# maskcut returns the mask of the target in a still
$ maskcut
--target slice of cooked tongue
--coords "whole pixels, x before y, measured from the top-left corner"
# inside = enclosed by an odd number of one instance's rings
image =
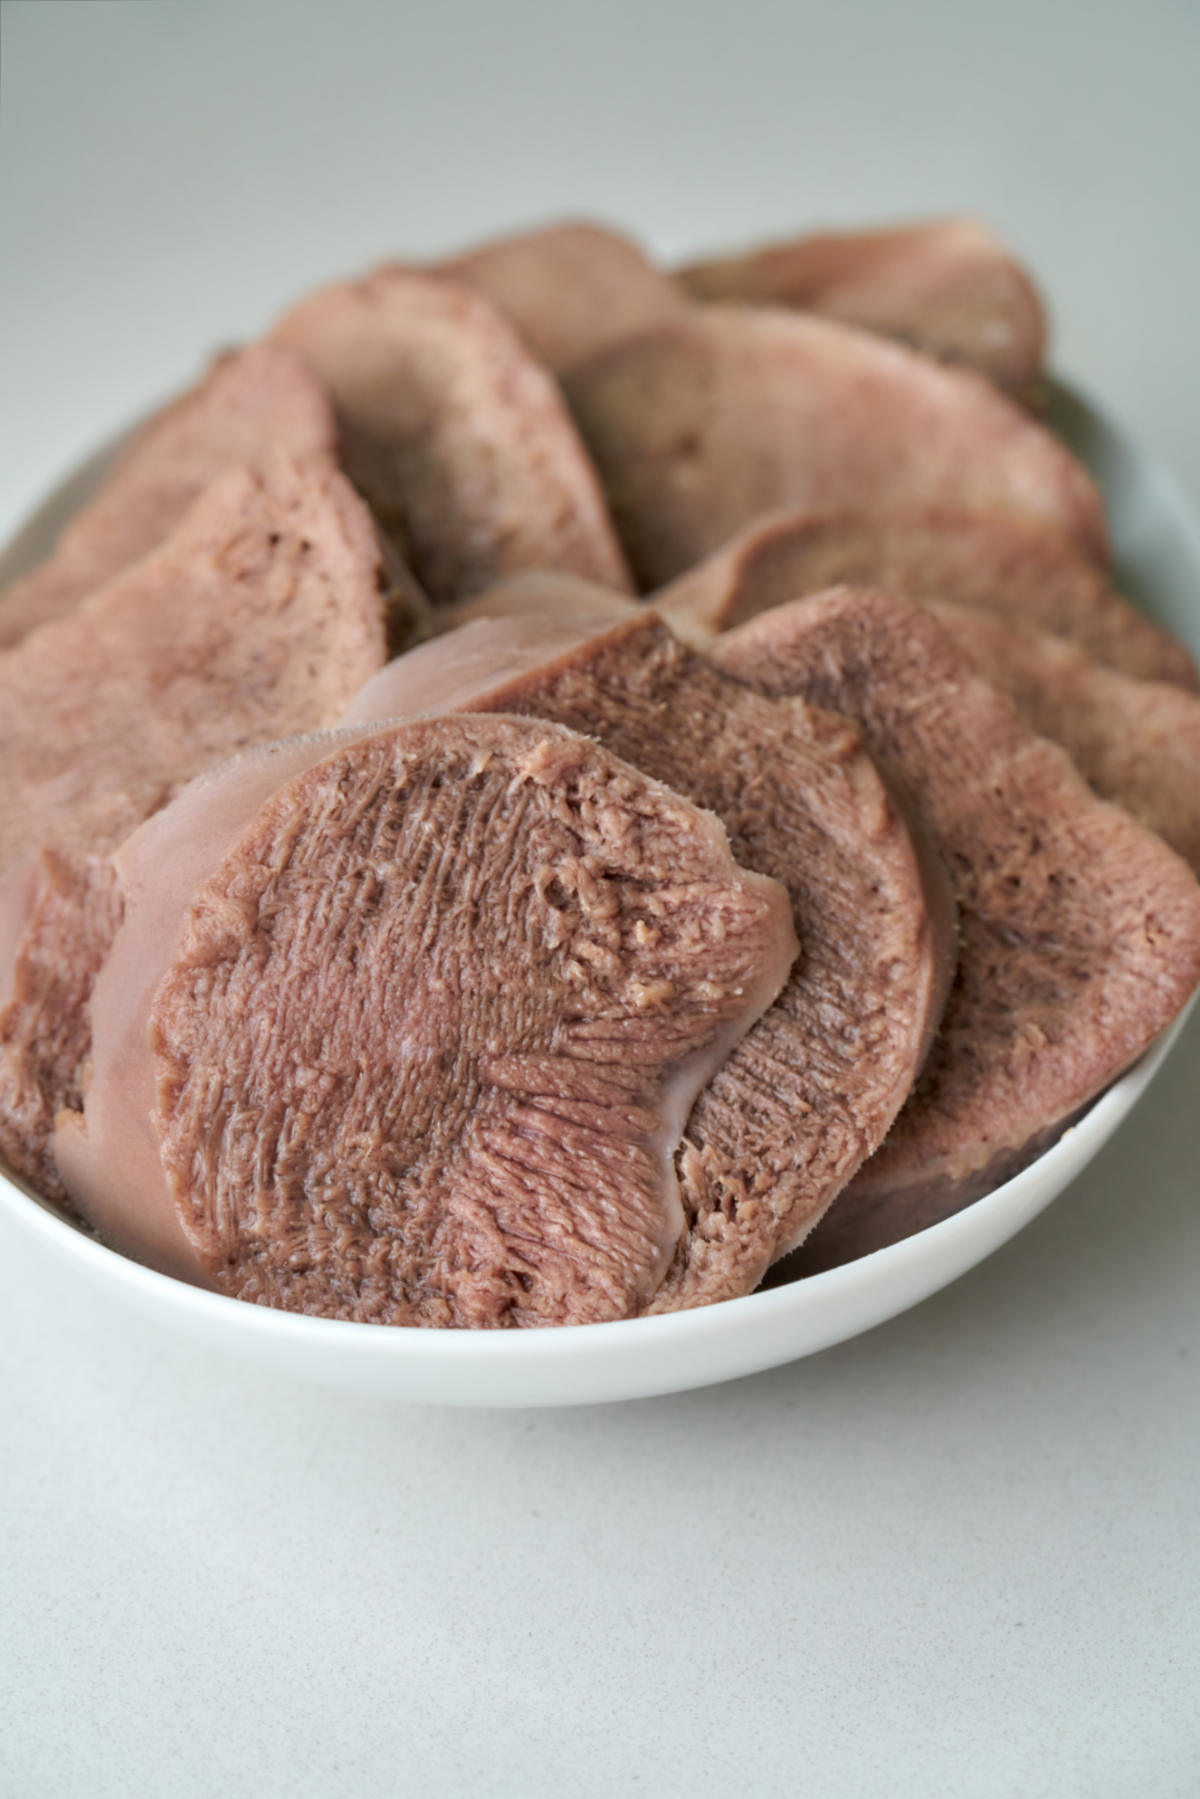
[[[199,771],[247,746],[331,724],[385,655],[378,543],[367,510],[341,475],[325,464],[300,466],[280,453],[260,472],[230,469],[197,500],[165,544],[57,621],[0,656],[0,1156],[48,1194],[60,1192],[48,1151],[49,1124],[57,1107],[75,1103],[89,1040],[87,997],[118,916],[107,868],[107,853]]]
[[[720,667],[772,695],[797,694],[858,720],[876,760],[903,783],[921,827],[942,853],[955,885],[961,925],[958,971],[934,1045],[916,1088],[882,1147],[850,1185],[799,1260],[806,1270],[842,1262],[886,1245],[953,1212],[1022,1168],[1142,1053],[1182,1008],[1200,977],[1200,887],[1181,859],[1127,814],[1095,798],[1062,750],[1030,731],[1006,699],[981,677],[932,615],[885,594],[842,589],[765,613],[717,641],[712,654]]]
[[[439,265],[438,271],[481,291],[508,319],[539,360],[557,373],[639,329],[685,312],[690,303],[677,281],[651,263],[633,240],[607,228],[589,223],[566,223],[488,243]]]
[[[645,589],[670,581],[767,511],[945,507],[1042,523],[1100,560],[1108,551],[1101,496],[1080,464],[1041,426],[970,371],[945,368],[903,347],[826,319],[767,309],[716,305],[628,339],[569,371],[564,381],[568,399],[599,468],[634,572]]]
[[[334,394],[342,429],[345,466],[435,604],[455,600],[528,567],[559,568],[622,589],[629,580],[599,483],[553,378],[534,360],[505,319],[480,293],[437,275],[389,265],[364,278],[323,289],[295,306],[274,329],[273,338],[299,353]]]
[[[269,345],[258,345],[220,358],[202,382],[142,425],[118,457],[98,494],[63,531],[50,558],[0,592],[0,646],[12,645],[32,629],[70,611],[80,600],[161,543],[203,489],[224,470],[244,463],[257,468],[279,449],[299,458],[336,459],[337,432],[331,401],[300,360],[288,350]]]
[[[773,607],[835,585],[876,586],[917,601],[942,600],[1034,625],[1080,643],[1098,660],[1131,675],[1197,688],[1196,670],[1185,648],[1121,597],[1097,563],[1055,532],[1028,521],[933,508],[889,514],[851,510],[812,514],[784,512],[758,520],[653,597],[656,608],[685,640],[705,648],[715,635]]]
[[[1164,682],[1133,679],[1101,665],[1073,643],[1031,627],[946,604],[933,604],[928,608],[985,677],[1008,695],[1033,729],[1063,746],[1096,793],[1125,807],[1200,872],[1200,698]]]
[[[468,1327],[585,1323],[631,1316],[648,1306],[670,1265],[683,1222],[672,1156],[696,1091],[778,989],[796,950],[786,895],[775,882],[736,868],[720,822],[574,733],[522,719],[441,718],[316,739],[247,761],[187,791],[117,855],[128,915],[95,992],[96,1048],[84,1119],[61,1117],[55,1141],[73,1197],[117,1245],[181,1276],[251,1301],[348,1320]]]
[[[1046,323],[1042,302],[1030,277],[1001,242],[973,219],[952,219],[883,230],[816,234],[766,246],[750,253],[695,263],[679,272],[683,284],[700,299],[749,301],[802,308],[899,339],[943,360],[969,365],[1019,399],[1035,399],[1045,351]]]
[[[751,1292],[772,1260],[801,1239],[886,1132],[911,1086],[937,1021],[952,965],[952,907],[931,871],[923,870],[901,817],[852,725],[797,702],[764,700],[684,648],[653,615],[577,583],[533,577],[510,583],[477,603],[487,615],[395,661],[369,684],[350,714],[356,720],[436,709],[532,714],[592,735],[621,757],[716,813],[726,825],[738,862],[781,879],[791,898],[802,952],[785,988],[697,1099],[677,1158],[687,1224],[670,1273],[649,1309],[662,1311]]]

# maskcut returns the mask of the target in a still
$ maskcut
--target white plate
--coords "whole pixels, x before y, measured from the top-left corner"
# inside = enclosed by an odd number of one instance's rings
[[[202,1341],[298,1376],[368,1394],[421,1402],[478,1406],[534,1406],[614,1401],[679,1391],[750,1374],[829,1347],[895,1316],[957,1278],[1008,1240],[1070,1183],[1127,1117],[1177,1036],[1183,1020],[1035,1164],[962,1212],[903,1242],[839,1269],[688,1313],[598,1325],[511,1332],[441,1332],[314,1319],[261,1308],[185,1286],[105,1248],[28,1190],[0,1173],[0,1203],[55,1251],[72,1259],[113,1294]],[[1108,498],[1122,584],[1151,614],[1200,654],[1200,522],[1171,475],[1076,393],[1057,385],[1052,396],[1052,421],[1093,470]],[[52,496],[0,560],[1,583],[43,556],[66,517],[86,499],[107,459],[96,456]]]

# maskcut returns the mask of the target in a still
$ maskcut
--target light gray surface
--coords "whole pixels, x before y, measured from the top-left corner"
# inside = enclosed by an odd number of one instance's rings
[[[0,1234],[0,1793],[13,1799],[340,1794],[765,1794],[1188,1799],[1200,1790],[1200,1212],[1196,1197],[1200,1031],[1195,1027],[1141,1110],[1080,1184],[987,1266],[897,1323],[810,1362],[707,1394],[589,1412],[492,1416],[371,1407],[244,1375],[120,1312],[6,1225]],[[1056,305],[1061,360],[1200,489],[1200,360],[1194,343],[1200,10],[1193,5],[787,6],[400,6],[10,1],[0,13],[0,529],[86,449],[192,369],[207,346],[260,325],[306,282],[385,252],[426,251],[550,211],[599,209],[681,252],[794,224],[976,207],[1038,267]]]

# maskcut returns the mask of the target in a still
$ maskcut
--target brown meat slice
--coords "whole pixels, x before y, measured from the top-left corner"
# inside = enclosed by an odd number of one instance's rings
[[[15,643],[29,631],[71,610],[82,598],[163,542],[202,490],[225,469],[245,463],[258,468],[279,448],[298,458],[317,457],[333,461],[338,446],[332,405],[317,381],[290,351],[260,344],[220,358],[202,382],[144,424],[120,454],[97,495],[63,531],[50,558],[0,593],[0,648]]]
[[[275,328],[274,339],[301,354],[334,395],[342,430],[345,466],[435,604],[455,600],[528,567],[559,568],[621,589],[629,579],[599,484],[553,379],[529,354],[507,322],[482,295],[444,277],[387,266],[363,279],[326,288],[298,304]]]
[[[1023,520],[934,509],[890,515],[853,510],[815,514],[779,513],[760,519],[653,597],[656,608],[683,639],[703,648],[719,633],[773,607],[835,585],[876,586],[917,601],[942,600],[1029,623],[1080,643],[1093,657],[1131,675],[1197,687],[1195,668],[1185,648],[1125,601],[1095,562],[1053,531]]]
[[[798,307],[901,340],[942,360],[968,365],[1019,399],[1035,398],[1045,352],[1046,320],[1040,297],[1029,275],[999,240],[973,219],[953,219],[879,230],[814,234],[734,256],[695,263],[681,271],[682,283],[704,301],[741,301]]]
[[[378,547],[368,512],[341,475],[325,465],[300,466],[279,453],[263,472],[230,469],[195,502],[167,542],[60,619],[0,656],[0,1116],[0,1156],[45,1192],[60,1192],[48,1152],[48,1132],[56,1108],[77,1103],[80,1070],[89,1049],[87,997],[116,921],[107,854],[196,773],[246,747],[331,724],[385,655]]]
[[[766,309],[718,305],[627,340],[570,371],[564,382],[568,398],[601,473],[633,571],[645,589],[670,581],[766,512],[780,509],[889,511],[937,506],[1041,522],[1098,559],[1107,553],[1107,536],[1102,499],[1081,465],[1047,431],[975,374],[938,365],[910,350],[823,318]]]
[[[1024,625],[945,604],[934,604],[928,609],[992,685],[1004,690],[1034,731],[1064,746],[1094,792],[1125,807],[1200,873],[1200,698],[1165,682],[1137,680],[1102,666],[1073,643]]]
[[[772,1260],[798,1243],[882,1138],[906,1096],[936,1024],[952,965],[953,911],[938,885],[926,901],[923,871],[905,825],[852,725],[796,702],[765,701],[689,652],[646,610],[627,607],[614,619],[614,597],[546,577],[530,577],[491,597],[498,614],[527,606],[527,617],[486,616],[395,661],[370,683],[350,714],[356,720],[446,708],[535,715],[598,738],[608,749],[717,814],[725,824],[739,863],[782,880],[793,903],[801,954],[784,990],[703,1091],[689,1119],[678,1162],[687,1226],[671,1270],[649,1309],[660,1312],[751,1292]]]
[[[1029,730],[1004,697],[980,677],[933,616],[885,594],[842,589],[765,613],[719,640],[712,654],[720,667],[771,694],[799,694],[859,721],[874,757],[906,790],[920,826],[940,850],[955,884],[960,920],[960,963],[940,1029],[920,1080],[883,1146],[850,1184],[799,1260],[808,1271],[861,1256],[939,1220],[1018,1171],[1142,1053],[1182,1008],[1200,977],[1200,888],[1182,860],[1126,813],[1093,797],[1063,751]]]
[[[482,292],[508,319],[538,359],[556,373],[634,332],[687,311],[690,302],[676,281],[650,261],[630,238],[591,223],[565,223],[491,242],[439,265],[438,271]]]
[[[719,821],[577,735],[528,720],[442,718],[309,743],[257,764],[294,770],[255,805],[243,767],[191,790],[129,843],[118,859],[130,910],[95,995],[96,1057],[84,1118],[59,1121],[58,1151],[75,1199],[117,1244],[187,1278],[252,1302],[359,1321],[482,1328],[594,1322],[634,1315],[654,1298],[683,1225],[672,1157],[695,1092],[780,987],[796,949],[786,894],[774,881],[737,869]],[[173,893],[158,878],[171,865]]]

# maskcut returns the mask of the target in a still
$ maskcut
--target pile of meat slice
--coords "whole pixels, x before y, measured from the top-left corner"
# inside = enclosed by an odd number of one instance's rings
[[[1025,1167],[1150,1046],[1200,982],[1200,705],[1191,658],[1113,585],[1103,499],[1084,469],[1041,422],[1045,322],[1035,287],[1004,247],[972,221],[825,235],[668,271],[615,231],[577,223],[494,242],[431,268],[391,264],[313,294],[135,433],[37,566],[18,544],[0,594],[0,1156],[17,1177],[126,1253],[176,1277],[255,1303],[348,1320],[457,1329],[600,1323],[746,1296],[785,1255],[797,1276],[832,1268],[938,1222]]]

